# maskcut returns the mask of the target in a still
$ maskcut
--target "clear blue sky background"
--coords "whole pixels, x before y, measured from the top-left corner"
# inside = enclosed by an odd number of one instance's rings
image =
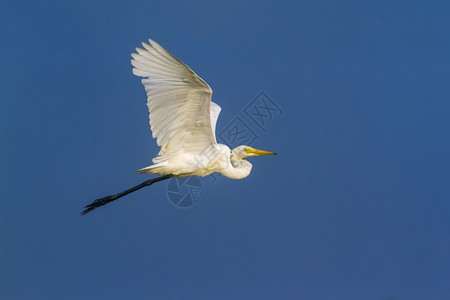
[[[0,299],[203,299],[448,299],[450,292],[450,199],[449,184],[450,120],[450,1],[297,1],[288,2],[250,1],[193,1],[189,3],[141,1],[2,1],[0,12],[0,244]],[[179,210],[166,199],[167,182],[140,191],[83,217],[79,213],[84,205],[95,199],[137,184],[150,177],[136,174],[134,170],[147,166],[158,150],[150,134],[145,93],[139,79],[131,74],[130,53],[150,36],[194,69],[214,90],[213,98],[223,109],[217,126],[220,131],[263,89],[285,111],[281,118],[272,120],[253,146],[280,153],[277,157],[252,158],[254,166],[250,177],[239,181],[219,177],[216,182],[203,178],[203,195],[197,206]]]

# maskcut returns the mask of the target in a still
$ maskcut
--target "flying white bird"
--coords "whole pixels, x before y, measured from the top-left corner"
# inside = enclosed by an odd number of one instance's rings
[[[142,82],[147,93],[150,124],[153,135],[161,149],[158,156],[153,159],[153,164],[136,172],[140,173],[159,174],[164,176],[151,179],[118,194],[98,199],[86,206],[83,215],[98,207],[106,204],[141,188],[171,177],[205,176],[216,172],[233,179],[241,179],[247,177],[253,165],[244,158],[260,155],[275,155],[275,153],[256,149],[243,145],[237,147],[231,150],[225,145],[216,143],[215,130],[218,116],[221,110],[220,106],[211,101],[212,91],[208,84],[197,75],[186,65],[154,41],[149,39],[150,44],[142,43],[144,49],[136,48],[137,53],[132,54],[133,73],[138,76],[143,77]]]

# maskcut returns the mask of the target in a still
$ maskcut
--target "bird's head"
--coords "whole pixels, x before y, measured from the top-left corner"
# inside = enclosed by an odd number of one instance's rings
[[[241,145],[233,149],[232,152],[233,156],[238,159],[244,159],[248,157],[250,157],[262,155],[275,155],[277,154],[272,152],[261,150],[255,149],[245,145]]]

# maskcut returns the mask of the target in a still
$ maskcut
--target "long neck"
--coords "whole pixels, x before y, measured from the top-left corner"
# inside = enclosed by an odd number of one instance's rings
[[[252,164],[249,162],[243,159],[237,158],[231,152],[230,158],[230,162],[227,167],[221,170],[220,173],[225,176],[234,179],[241,179],[247,177],[250,173],[252,168]]]

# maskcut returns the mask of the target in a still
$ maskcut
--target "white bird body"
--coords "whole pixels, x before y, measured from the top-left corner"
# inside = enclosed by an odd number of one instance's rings
[[[206,176],[216,172],[233,179],[241,179],[247,177],[251,171],[252,165],[250,162],[241,159],[235,158],[228,146],[221,144],[216,144],[207,149],[208,153],[181,153],[176,155],[164,157],[164,161],[152,165],[137,171],[139,173],[162,174],[166,175],[169,174],[179,177],[194,176]]]
[[[154,41],[149,40],[150,44],[142,43],[144,49],[136,48],[137,53],[132,54],[133,73],[144,78],[142,82],[147,92],[150,124],[153,135],[161,149],[157,157],[153,159],[153,164],[136,172],[141,173],[169,175],[180,177],[189,176],[205,176],[215,172],[234,179],[239,179],[249,176],[252,166],[245,158],[250,156],[261,155],[271,155],[275,153],[254,149],[247,146],[240,146],[232,150],[225,145],[216,143],[215,130],[218,116],[221,110],[220,106],[211,101],[212,91],[208,84],[197,75],[186,65]]]

